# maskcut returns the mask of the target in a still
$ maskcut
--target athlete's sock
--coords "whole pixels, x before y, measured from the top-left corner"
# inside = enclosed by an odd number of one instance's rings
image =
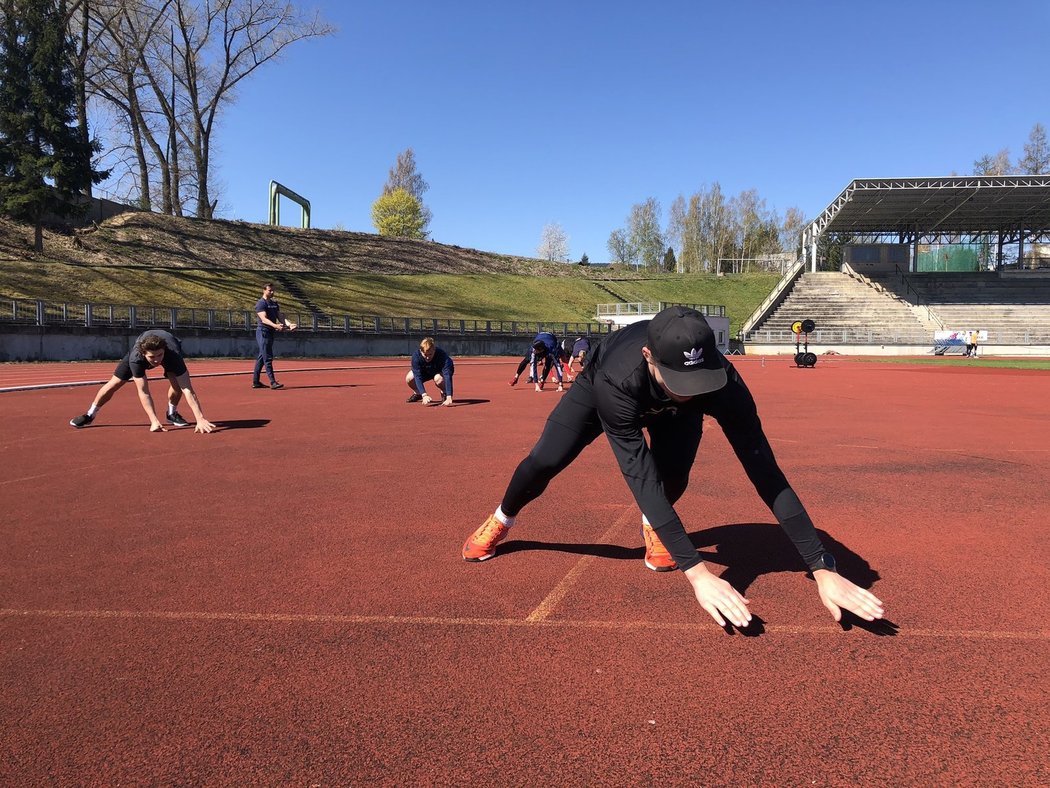
[[[93,404],[89,408],[86,415],[90,417],[94,417],[94,416],[98,411],[100,407]]]
[[[495,513],[495,516],[498,521],[508,528],[513,526],[515,518],[507,515],[503,512],[501,507],[498,507]]]

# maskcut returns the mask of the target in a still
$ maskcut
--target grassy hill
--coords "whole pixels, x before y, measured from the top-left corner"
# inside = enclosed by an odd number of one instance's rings
[[[130,212],[69,235],[47,233],[42,255],[31,251],[32,229],[0,219],[0,297],[75,302],[251,309],[265,280],[273,280],[285,310],[365,315],[573,322],[593,321],[596,304],[627,301],[696,303],[726,305],[733,333],[778,282],[778,275],[758,274],[730,276],[658,274],[545,262],[425,241],[384,238],[370,234],[329,230],[309,230],[227,221],[207,221]]]

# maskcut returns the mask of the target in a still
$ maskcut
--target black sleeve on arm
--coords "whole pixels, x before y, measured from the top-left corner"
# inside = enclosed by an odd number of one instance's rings
[[[654,460],[649,450],[633,407],[628,398],[610,386],[597,385],[596,390],[599,417],[625,480],[639,507],[658,534],[662,543],[674,559],[679,569],[686,570],[701,562],[701,558],[686,532],[683,524],[667,497]]]
[[[813,523],[795,492],[791,488],[778,465],[761,425],[753,398],[735,370],[730,370],[729,384],[717,395],[717,403],[711,410],[760,497],[769,508],[808,566],[812,564],[824,550]]]

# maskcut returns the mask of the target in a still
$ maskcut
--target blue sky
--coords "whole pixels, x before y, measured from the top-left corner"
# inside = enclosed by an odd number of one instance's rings
[[[813,218],[854,178],[968,175],[976,158],[1007,146],[1016,161],[1035,122],[1050,128],[1050,62],[1046,58],[1050,5],[1046,0],[988,2],[689,2],[405,0],[396,3],[331,1],[312,5],[339,31],[331,37],[297,43],[242,84],[215,134],[216,181],[221,189],[220,216],[265,223],[271,178],[311,200],[313,227],[373,232],[370,210],[399,151],[413,147],[419,171],[431,186],[424,199],[433,213],[432,240],[488,251],[533,256],[546,223],[558,222],[569,237],[570,257],[606,261],[608,233],[623,226],[632,205],[655,196],[665,216],[672,201],[717,180],[728,195],[753,188],[781,213],[794,205]],[[282,224],[298,225],[298,206],[282,200]]]

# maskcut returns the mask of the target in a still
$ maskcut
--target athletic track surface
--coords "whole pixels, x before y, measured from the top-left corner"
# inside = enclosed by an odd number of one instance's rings
[[[150,434],[132,387],[124,387],[90,427],[76,432],[66,422],[85,409],[114,364],[0,365],[0,388],[66,382],[86,385],[0,392],[0,785],[19,785],[1026,785],[1050,785],[1050,440],[1050,372],[991,370],[964,361],[935,368],[822,358],[815,369],[798,369],[784,358],[735,360],[756,396],[772,447],[847,575],[884,599],[888,620],[878,625],[834,624],[789,544],[750,486],[715,422],[710,422],[680,513],[708,562],[749,596],[755,621],[745,633],[722,631],[696,604],[683,577],[644,569],[636,508],[602,438],[525,511],[495,560],[466,565],[458,554],[464,538],[493,510],[515,465],[531,447],[559,393],[508,386],[513,359],[462,359],[457,363],[455,407],[406,405],[405,360],[276,361],[284,391],[249,389],[250,361],[189,361],[205,414],[221,428],[208,436],[186,429]],[[151,387],[159,404],[167,387]]]

